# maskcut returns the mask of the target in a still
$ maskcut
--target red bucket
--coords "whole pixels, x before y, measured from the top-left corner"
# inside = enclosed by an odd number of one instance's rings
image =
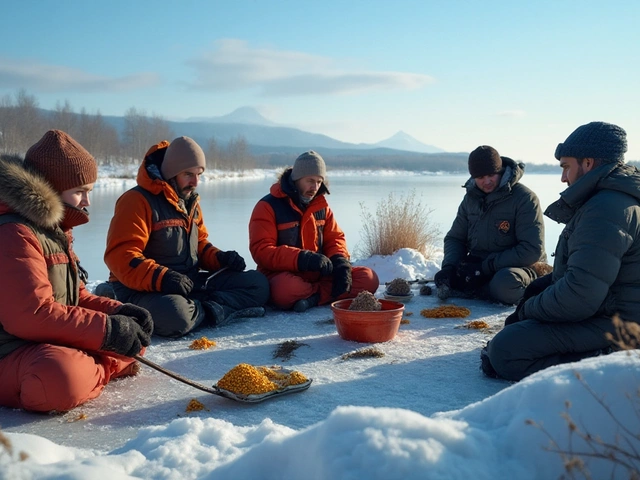
[[[331,306],[337,330],[341,338],[352,341],[370,343],[386,342],[394,338],[397,334],[405,306],[401,303],[382,299],[378,300],[383,308],[378,311],[360,311],[348,309],[354,299],[346,299],[333,302]]]

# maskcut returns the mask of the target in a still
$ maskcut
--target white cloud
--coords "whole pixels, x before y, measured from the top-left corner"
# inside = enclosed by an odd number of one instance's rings
[[[424,74],[396,72],[362,71],[358,70],[346,71],[339,66],[337,61],[333,59],[299,52],[259,48],[252,48],[244,41],[228,39],[215,42],[214,50],[186,63],[195,69],[196,79],[192,84],[193,88],[205,90],[228,90],[255,89],[264,96],[323,95],[358,93],[374,90],[415,90],[434,82],[433,77]]]
[[[43,92],[59,92],[71,90],[85,92],[119,92],[149,87],[159,83],[159,76],[154,73],[139,73],[122,77],[111,77],[91,74],[85,71],[58,65],[50,65],[29,61],[18,61],[6,58],[0,58],[0,87],[7,88],[25,88]]]

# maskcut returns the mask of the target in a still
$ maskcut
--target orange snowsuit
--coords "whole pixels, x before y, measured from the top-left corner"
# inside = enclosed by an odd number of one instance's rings
[[[332,277],[323,277],[317,272],[301,272],[298,267],[298,257],[303,250],[320,253],[330,258],[337,255],[350,259],[344,233],[337,223],[325,197],[329,192],[324,183],[304,211],[293,201],[297,194],[291,179],[291,167],[284,172],[279,180],[271,186],[270,193],[259,201],[254,208],[249,225],[250,252],[259,270],[269,278],[272,304],[283,309],[290,309],[297,300],[307,298],[316,293],[320,294],[319,304],[325,304],[337,299],[331,297]],[[340,296],[339,299],[355,297],[362,289],[374,293],[380,284],[376,274],[369,268],[355,266],[352,270],[352,286],[350,291]]]

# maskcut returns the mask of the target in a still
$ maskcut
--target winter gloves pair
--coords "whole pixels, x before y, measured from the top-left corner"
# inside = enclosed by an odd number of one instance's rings
[[[194,281],[186,275],[180,273],[174,270],[169,269],[162,278],[160,292],[166,294],[176,294],[184,296],[188,296],[194,288]],[[221,267],[226,267],[233,271],[241,272],[245,270],[246,266],[245,260],[235,251],[217,251],[216,256]]]
[[[149,312],[145,309],[133,304],[122,304],[114,310],[112,314],[107,316],[106,327],[106,331],[101,350],[114,352],[124,356],[132,357],[140,352],[143,347],[147,347],[151,341],[151,335],[153,332],[153,321]]]
[[[338,254],[334,255],[330,258],[322,254],[312,252],[308,250],[301,250],[298,256],[298,270],[301,272],[318,272],[323,276],[327,276],[332,275],[332,290],[331,294],[332,298],[337,298],[343,294],[349,292],[352,286],[352,268],[350,262],[343,256]]]
[[[505,322],[505,326],[513,324],[525,319],[523,313],[523,306],[527,300],[541,293],[553,283],[552,278],[552,274],[548,274],[538,278],[532,282],[526,287],[522,297],[513,313],[506,317]]]
[[[445,267],[435,274],[434,281],[437,287],[445,286],[456,289],[464,290],[469,289],[474,290],[480,287],[488,281],[490,276],[484,273],[482,266],[482,258],[472,255],[468,255],[459,263],[457,268],[450,265]]]

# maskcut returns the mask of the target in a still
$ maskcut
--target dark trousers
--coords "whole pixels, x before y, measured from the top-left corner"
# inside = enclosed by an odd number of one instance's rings
[[[227,313],[252,307],[264,306],[269,298],[269,282],[263,274],[253,270],[238,272],[226,270],[213,277],[204,289],[204,281],[211,274],[202,271],[194,282],[195,288],[187,297],[176,294],[165,294],[157,292],[142,292],[130,289],[119,282],[114,282],[113,286],[117,299],[122,302],[136,304],[148,310],[151,314],[154,321],[154,334],[165,337],[180,337],[190,332],[200,326],[206,324],[206,315],[201,301],[213,301],[222,305]]]

